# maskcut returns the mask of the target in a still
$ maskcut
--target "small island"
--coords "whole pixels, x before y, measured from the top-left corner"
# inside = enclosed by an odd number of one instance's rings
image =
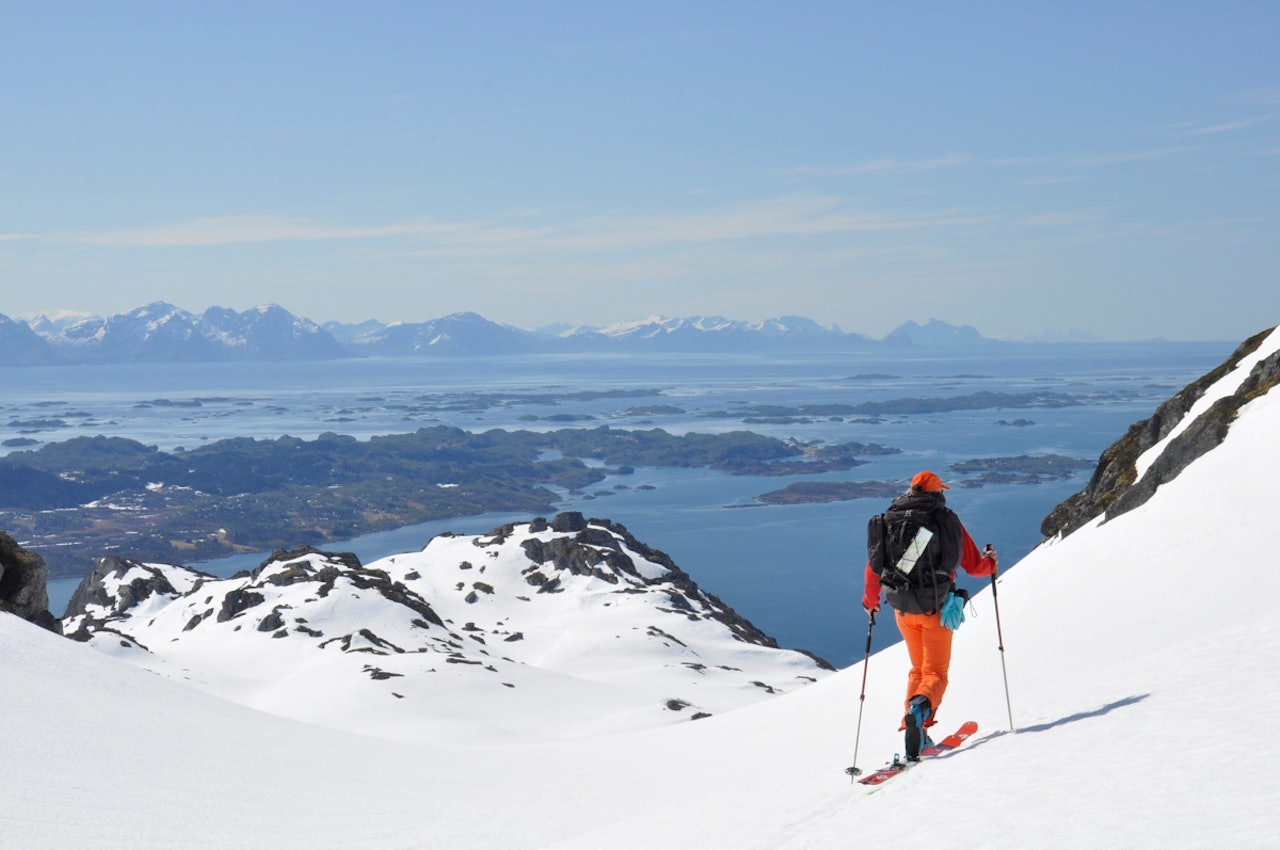
[[[1094,468],[1095,464],[1090,461],[1051,454],[1040,456],[1027,456],[975,459],[950,465],[950,471],[959,476],[978,474],[973,477],[961,478],[951,486],[974,488],[996,484],[1035,484],[1048,481],[1068,479],[1080,471]],[[757,503],[768,505],[822,503],[867,498],[892,498],[906,491],[906,480],[895,482],[873,481],[835,481],[795,482],[783,488],[756,496]]]

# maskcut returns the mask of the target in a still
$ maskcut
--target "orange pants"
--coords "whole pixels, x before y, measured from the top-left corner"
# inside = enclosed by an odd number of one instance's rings
[[[948,672],[951,655],[953,632],[942,625],[939,614],[907,614],[895,612],[896,622],[907,646],[911,664],[904,706],[914,696],[922,694],[928,698],[933,712],[924,726],[933,726],[948,683]]]

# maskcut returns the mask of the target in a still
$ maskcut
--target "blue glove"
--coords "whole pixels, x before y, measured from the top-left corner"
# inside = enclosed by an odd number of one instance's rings
[[[965,599],[953,592],[948,594],[947,598],[940,610],[940,617],[942,625],[953,631],[959,628],[965,621],[964,609]]]

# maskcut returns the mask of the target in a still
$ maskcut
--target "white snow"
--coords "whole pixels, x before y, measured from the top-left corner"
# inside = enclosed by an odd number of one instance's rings
[[[999,600],[1011,703],[1007,702],[990,590],[974,596],[974,614],[957,634],[950,689],[939,716],[943,728],[974,718],[981,730],[961,751],[931,761],[871,794],[843,775],[853,756],[862,663],[783,696],[696,722],[567,740],[494,742],[469,739],[465,719],[478,706],[457,704],[458,733],[447,740],[390,740],[328,729],[251,710],[0,615],[0,676],[4,689],[0,744],[0,844],[17,848],[644,848],[823,848],[933,846],[960,848],[1272,847],[1276,844],[1273,807],[1280,797],[1273,724],[1279,716],[1280,625],[1274,588],[1275,484],[1280,478],[1280,392],[1246,404],[1223,444],[1194,462],[1139,509],[1039,548],[1000,579]],[[900,749],[899,718],[907,663],[900,643],[870,659],[857,763],[869,769]],[[1008,704],[1018,732],[1008,730]]]

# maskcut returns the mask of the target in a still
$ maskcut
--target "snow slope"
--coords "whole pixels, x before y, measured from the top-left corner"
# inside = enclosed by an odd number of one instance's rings
[[[871,794],[843,775],[853,756],[861,663],[788,695],[697,722],[613,735],[540,743],[400,742],[358,736],[254,712],[0,615],[0,678],[6,690],[0,736],[0,831],[5,847],[480,848],[804,848],[937,845],[950,848],[1275,846],[1272,806],[1280,795],[1270,731],[1279,711],[1280,630],[1269,571],[1276,525],[1273,495],[1280,472],[1280,392],[1245,404],[1223,444],[1195,461],[1144,505],[1107,523],[1093,525],[1035,551],[1001,579],[999,602],[1015,733],[1011,733],[990,591],[975,596],[971,618],[957,633],[951,688],[939,716],[943,727],[976,718],[982,730],[964,749],[926,764]],[[898,644],[870,659],[858,762],[870,768],[896,750],[906,659]]]

